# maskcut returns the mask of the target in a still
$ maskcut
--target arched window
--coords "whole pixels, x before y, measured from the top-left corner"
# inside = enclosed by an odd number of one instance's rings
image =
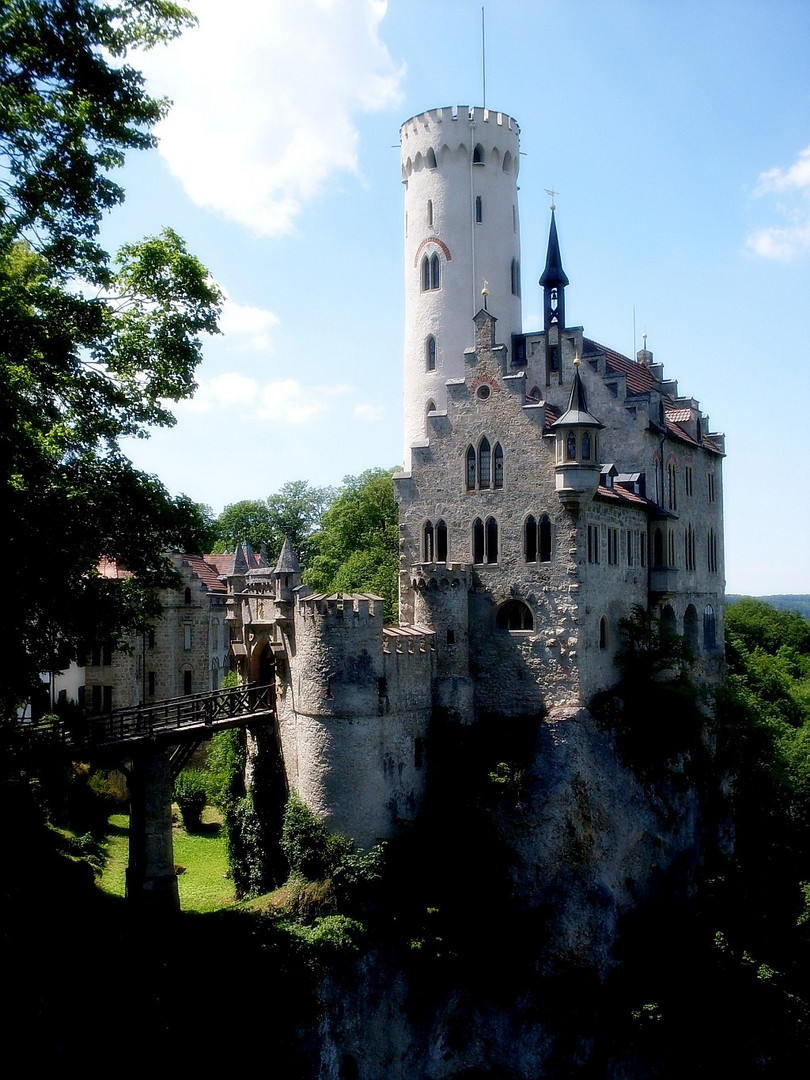
[[[526,603],[517,599],[510,599],[499,607],[496,614],[496,627],[503,630],[520,631],[531,631],[534,627],[533,613]]]
[[[433,217],[433,205],[432,200],[429,199],[427,202],[427,226],[432,227],[434,222]]]
[[[503,450],[500,444],[496,443],[493,453],[493,484],[494,488],[498,489],[503,487]]]
[[[466,455],[466,486],[468,490],[474,490],[476,486],[476,454],[473,446],[469,446]]]
[[[473,164],[478,165],[484,165],[485,161],[485,152],[483,147],[480,143],[475,146],[473,153]]]
[[[192,596],[191,595],[191,589],[187,587],[184,593],[184,604],[187,606],[191,605]]]
[[[425,348],[426,358],[426,367],[428,371],[432,371],[436,369],[436,338],[431,334],[427,339]]]
[[[714,529],[710,529],[707,538],[707,564],[709,572],[716,572],[718,564],[717,561],[717,538]]]
[[[512,294],[519,297],[521,294],[520,269],[520,265],[517,259],[512,259],[511,264],[511,290]]]
[[[538,551],[538,535],[536,518],[530,514],[526,519],[524,523],[524,558],[526,562],[536,562]]]
[[[695,607],[690,603],[686,609],[684,616],[684,639],[687,646],[694,652],[698,646],[698,619]]]
[[[671,605],[668,604],[664,606],[661,615],[661,622],[663,626],[669,633],[673,634],[677,633],[677,623],[675,614]]]
[[[552,545],[552,537],[551,524],[548,514],[543,514],[540,519],[538,533],[539,561],[548,563],[551,559]]]
[[[489,440],[484,436],[479,446],[479,486],[483,488],[489,488],[491,483],[491,450]]]
[[[591,454],[591,439],[588,431],[584,431],[582,435],[581,446],[581,456],[583,461],[590,460]]]
[[[677,510],[677,504],[676,469],[674,462],[670,462],[667,466],[666,472],[667,490],[667,505],[670,510]]]
[[[482,223],[482,198],[479,194],[475,199],[475,217],[476,223]]]
[[[434,253],[431,257],[431,288],[435,290],[440,288],[440,263],[438,255]]]
[[[485,529],[485,542],[486,546],[485,559],[486,563],[497,563],[498,559],[498,525],[495,517],[489,517],[486,522]]]
[[[423,530],[423,560],[426,562],[433,562],[434,558],[434,531],[432,523],[429,521],[425,523]]]
[[[716,648],[716,618],[714,610],[711,605],[706,605],[703,616],[703,644],[706,651]]]
[[[503,171],[507,173],[511,170],[512,164],[512,157],[511,152],[507,150],[504,155],[502,167]]]
[[[425,160],[427,168],[431,169],[435,169],[437,166],[437,161],[435,153],[432,147],[430,147],[427,152],[425,156]]]
[[[436,553],[436,561],[441,562],[446,562],[448,557],[448,544],[447,527],[445,521],[441,519],[437,522],[435,531]]]
[[[422,291],[430,291],[431,285],[430,260],[426,254],[421,261],[421,273]]]
[[[576,436],[573,431],[568,434],[566,442],[566,456],[567,460],[576,460],[577,454]]]
[[[608,622],[607,617],[603,615],[600,619],[599,628],[599,646],[600,650],[605,650],[608,646]]]
[[[480,518],[476,518],[473,524],[473,563],[481,565],[484,561],[485,548],[484,539],[484,525]]]

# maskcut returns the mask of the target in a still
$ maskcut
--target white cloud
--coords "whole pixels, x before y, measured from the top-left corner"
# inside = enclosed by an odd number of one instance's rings
[[[220,319],[220,329],[224,335],[241,339],[243,347],[266,352],[273,350],[270,331],[279,321],[278,316],[267,309],[237,303],[223,290],[225,298]]]
[[[317,195],[333,172],[358,172],[356,114],[386,107],[397,101],[404,68],[395,64],[377,33],[388,6],[384,0],[234,0],[197,0],[193,7],[200,24],[166,47],[138,57],[153,93],[169,95],[175,105],[158,129],[161,153],[193,201],[266,236],[289,232],[303,203]]]
[[[238,412],[240,422],[247,423],[272,421],[282,425],[300,425],[330,411],[335,401],[353,392],[351,387],[343,384],[306,386],[296,379],[290,378],[262,383],[255,379],[237,372],[228,372],[207,380],[201,380],[193,399],[173,405],[174,411],[201,414]]]
[[[353,414],[354,418],[364,422],[372,422],[377,420],[385,413],[385,406],[376,406],[369,403],[359,403],[354,406]]]
[[[761,257],[788,262],[810,251],[810,145],[800,152],[795,162],[786,169],[776,167],[760,174],[754,194],[761,197],[773,194],[782,196],[782,200],[775,209],[783,219],[782,223],[768,226],[753,232],[747,238],[747,247]]]

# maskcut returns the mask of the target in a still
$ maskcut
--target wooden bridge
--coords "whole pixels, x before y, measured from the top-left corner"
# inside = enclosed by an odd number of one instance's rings
[[[106,714],[65,721],[55,717],[31,726],[30,733],[35,738],[48,738],[58,743],[75,759],[85,754],[91,761],[106,756],[122,757],[144,746],[175,746],[179,744],[199,743],[218,731],[255,722],[271,720],[275,715],[275,688],[271,685],[245,685],[201,694],[185,696],[116,710]]]
[[[174,779],[199,745],[218,731],[238,726],[265,725],[275,723],[275,686],[244,685],[203,694],[192,695],[132,707],[68,722],[57,719],[33,725],[21,725],[33,742],[47,741],[73,759],[119,768],[127,776],[130,804],[129,857],[126,891],[127,898],[142,905],[174,910],[180,907],[173,859],[171,810]]]

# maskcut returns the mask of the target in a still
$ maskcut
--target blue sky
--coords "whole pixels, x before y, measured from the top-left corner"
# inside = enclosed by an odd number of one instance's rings
[[[568,286],[567,319],[595,339],[630,356],[646,331],[649,349],[727,437],[725,477],[727,588],[734,593],[810,592],[810,513],[804,477],[810,448],[810,5],[805,0],[493,0],[486,4],[486,106],[511,114],[521,126],[520,202],[525,330],[542,325],[538,277],[544,263],[550,187],[556,189],[557,219]],[[221,338],[207,342],[195,400],[177,406],[177,426],[125,447],[138,465],[217,512],[230,502],[269,495],[290,479],[330,485],[367,468],[402,463],[402,194],[397,143],[400,122],[431,107],[483,103],[480,0],[229,0],[198,0],[199,28],[143,59],[151,91],[172,97],[175,108],[160,129],[160,150],[132,157],[122,175],[128,198],[104,226],[110,246],[172,225],[228,294]]]

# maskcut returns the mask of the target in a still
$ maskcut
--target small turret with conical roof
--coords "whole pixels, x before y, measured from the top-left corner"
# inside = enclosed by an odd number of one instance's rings
[[[274,572],[276,583],[276,598],[280,601],[291,601],[293,597],[293,590],[301,585],[301,570],[300,565],[291,543],[290,530],[285,528],[285,536]]]
[[[552,425],[556,435],[556,489],[563,504],[567,509],[579,511],[589,504],[599,484],[600,473],[598,435],[604,425],[588,411],[585,390],[579,370],[580,361],[578,355],[574,361],[575,370],[568,408]]]
[[[547,333],[550,327],[556,325],[561,329],[565,327],[565,299],[564,288],[569,285],[569,280],[563,269],[562,264],[555,215],[555,207],[552,203],[551,212],[551,219],[545,268],[538,282],[544,291],[544,328]]]

